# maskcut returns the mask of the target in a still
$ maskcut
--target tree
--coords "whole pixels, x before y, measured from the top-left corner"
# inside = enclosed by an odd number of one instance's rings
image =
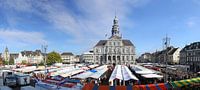
[[[0,65],[2,65],[3,64],[3,60],[0,56]]]
[[[5,60],[3,60],[3,64],[6,65],[8,65],[9,62]]]
[[[62,61],[61,57],[59,53],[53,51],[53,52],[48,53],[47,58],[47,64],[50,65],[54,64],[55,63],[61,63]]]
[[[27,65],[27,61],[26,60],[22,60],[21,64],[25,65],[26,63]]]
[[[39,63],[39,66],[43,66],[44,64],[43,60],[42,62]]]
[[[14,65],[14,58],[10,58],[9,63],[10,65]]]

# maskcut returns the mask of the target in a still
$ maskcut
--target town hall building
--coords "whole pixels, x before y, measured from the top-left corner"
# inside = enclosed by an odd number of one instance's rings
[[[134,64],[135,62],[135,58],[136,56],[135,51],[135,47],[133,43],[130,40],[122,39],[122,35],[121,37],[119,29],[118,20],[116,16],[115,17],[113,21],[113,24],[111,32],[113,34],[106,40],[101,40],[95,45],[93,49],[94,57],[94,63],[101,64],[114,64],[112,63],[119,64]]]

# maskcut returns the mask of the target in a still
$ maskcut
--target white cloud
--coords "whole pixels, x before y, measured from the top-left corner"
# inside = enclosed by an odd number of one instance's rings
[[[200,18],[198,17],[191,17],[186,21],[186,25],[191,28],[199,26],[200,22]]]
[[[104,38],[105,34],[106,34],[110,35],[111,31],[112,23],[116,10],[117,15],[119,18],[120,30],[123,30],[124,27],[132,28],[134,23],[134,22],[130,20],[128,16],[132,13],[134,9],[132,8],[142,6],[148,3],[151,0],[78,0],[74,1],[73,6],[74,7],[66,6],[70,4],[65,0],[61,1],[61,0],[30,0],[6,0],[2,2],[0,2],[0,6],[6,6],[3,8],[9,8],[19,12],[23,12],[32,13],[41,17],[45,20],[52,24],[56,29],[61,31],[67,34],[67,35],[72,36],[74,41],[79,44],[82,43],[91,41],[91,39],[100,39]]]
[[[29,45],[34,44],[39,45],[47,43],[48,42],[44,39],[44,35],[42,33],[36,32],[27,32],[20,30],[6,29],[0,28],[0,40],[1,40],[5,43],[16,43],[20,44]]]

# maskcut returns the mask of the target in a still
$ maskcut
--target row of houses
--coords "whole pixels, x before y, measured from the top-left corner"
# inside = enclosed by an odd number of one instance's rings
[[[9,53],[9,51],[7,47],[6,47],[4,52],[0,54],[2,60],[7,61],[9,62],[13,60],[14,62],[14,64],[21,64],[24,60],[26,63],[37,64],[44,62],[44,56],[45,54],[40,51],[42,50],[28,51],[25,50],[18,53]],[[80,55],[75,55],[71,52],[64,52],[60,54],[61,56],[62,61],[63,59],[63,63],[75,63],[80,61]]]
[[[147,62],[160,63],[176,64],[179,64],[180,56],[180,51],[181,49],[177,47],[178,48],[176,48],[172,46],[169,47],[163,50],[154,52],[152,53],[145,53],[140,56],[137,60],[139,62],[143,62],[143,63]]]
[[[143,63],[147,62],[160,63],[166,64],[164,63],[170,64],[174,64],[189,65],[190,67],[190,71],[197,72],[200,70],[200,63],[199,65],[200,59],[200,42],[194,42],[192,43],[188,45],[187,45],[183,48],[182,49],[177,47],[177,48],[172,46],[160,51],[158,51],[151,53],[145,53],[140,56],[137,60],[139,62],[143,62]]]

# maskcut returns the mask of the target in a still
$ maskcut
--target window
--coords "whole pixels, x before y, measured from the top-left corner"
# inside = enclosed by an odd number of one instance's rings
[[[114,47],[115,46],[115,42],[113,42]]]
[[[113,60],[116,60],[115,56],[113,56]]]
[[[131,56],[131,60],[133,60],[133,56]]]
[[[112,53],[112,49],[110,47],[109,49],[109,53]]]
[[[110,47],[112,44],[110,41],[109,43]]]
[[[129,56],[126,56],[126,59],[129,60]]]
[[[97,54],[99,52],[97,48],[96,51]]]
[[[99,56],[96,56],[96,60],[99,60],[98,57]]]
[[[129,48],[127,48],[126,51],[126,53],[129,53]]]
[[[117,45],[120,46],[120,42],[117,42]]]
[[[119,47],[118,49],[118,53],[121,53],[121,51]]]

